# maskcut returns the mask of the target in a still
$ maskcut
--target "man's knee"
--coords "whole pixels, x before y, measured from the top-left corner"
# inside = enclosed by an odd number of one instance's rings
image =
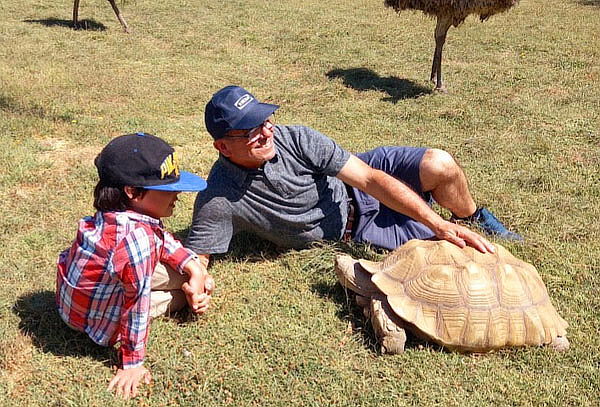
[[[450,181],[461,174],[461,168],[451,154],[443,150],[437,149],[428,149],[424,155],[420,165],[420,175],[424,190],[427,191],[432,189],[441,182]]]

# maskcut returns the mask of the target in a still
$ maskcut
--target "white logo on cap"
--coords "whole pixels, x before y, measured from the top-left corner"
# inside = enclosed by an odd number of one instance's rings
[[[249,104],[253,99],[253,98],[250,94],[246,94],[242,96],[234,103],[234,106],[241,110]]]

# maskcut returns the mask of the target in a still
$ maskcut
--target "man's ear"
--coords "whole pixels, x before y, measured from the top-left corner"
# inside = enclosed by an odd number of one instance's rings
[[[226,157],[230,157],[232,153],[230,149],[228,147],[228,143],[222,139],[218,139],[213,142],[213,145],[222,155]]]

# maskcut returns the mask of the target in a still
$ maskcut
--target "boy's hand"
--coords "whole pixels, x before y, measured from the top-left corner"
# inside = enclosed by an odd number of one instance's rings
[[[182,285],[182,290],[186,296],[187,301],[193,313],[200,314],[204,314],[210,306],[211,296],[215,286],[213,277],[208,274],[206,274],[199,278],[190,277],[190,280]]]
[[[138,387],[141,381],[149,385],[151,381],[151,374],[149,370],[142,366],[129,369],[119,369],[112,380],[110,382],[107,389],[110,391],[114,389],[116,394],[126,399],[137,396],[138,392]]]

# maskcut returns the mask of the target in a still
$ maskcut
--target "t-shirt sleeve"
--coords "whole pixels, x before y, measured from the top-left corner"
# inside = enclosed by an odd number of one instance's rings
[[[299,154],[310,168],[316,172],[335,177],[347,162],[351,154],[343,148],[332,139],[313,129],[308,127],[298,127],[294,138],[294,142]]]
[[[212,197],[205,194],[199,194],[196,199],[194,209],[191,227],[185,245],[188,248],[199,254],[218,254],[227,252],[234,232],[233,227],[233,215],[231,206],[228,200],[223,197]]]

